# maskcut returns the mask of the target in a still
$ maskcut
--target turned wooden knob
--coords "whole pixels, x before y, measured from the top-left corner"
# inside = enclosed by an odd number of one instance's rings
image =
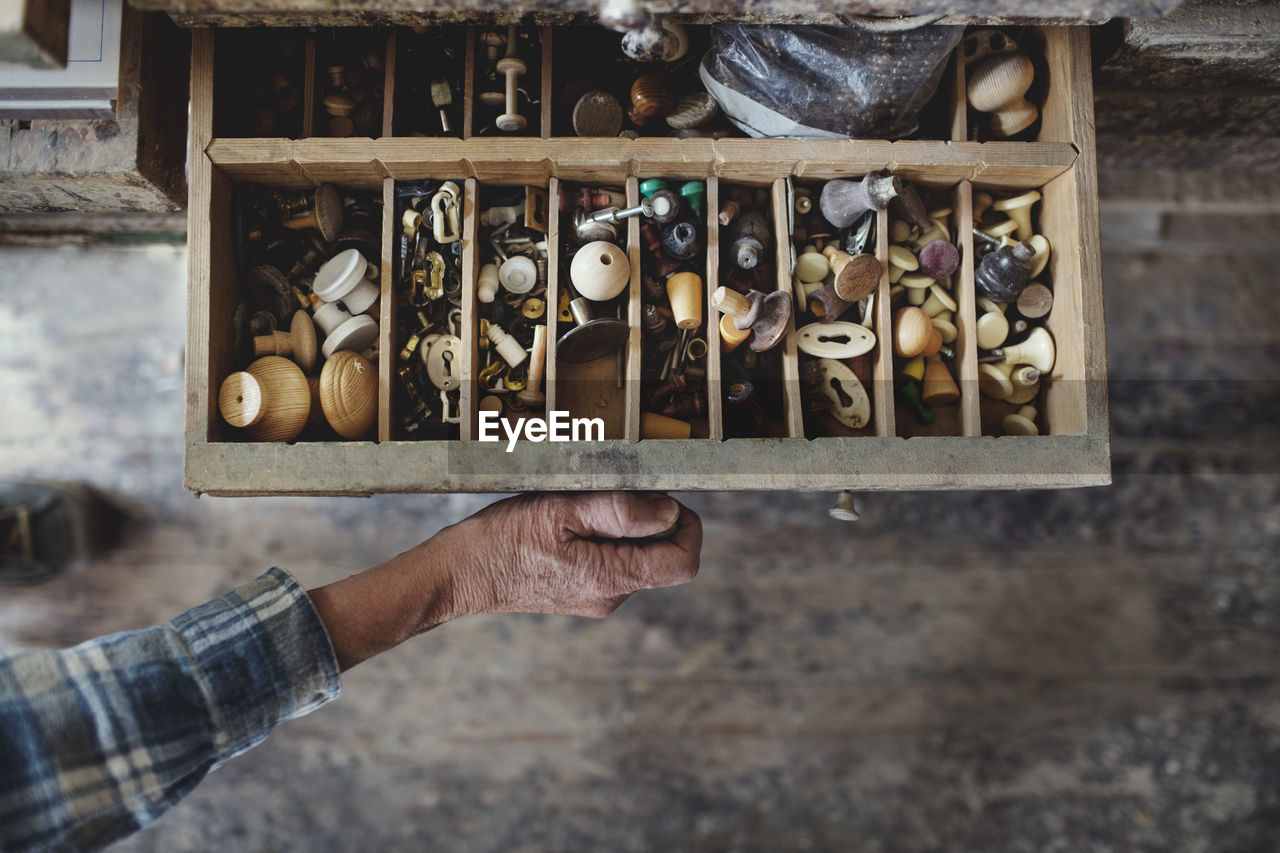
[[[973,109],[990,114],[990,132],[999,136],[1011,136],[1030,126],[1038,117],[1038,109],[1024,97],[1034,81],[1034,65],[1025,53],[1017,52],[993,55],[977,63],[968,70],[967,93],[969,104]]]
[[[317,334],[313,320],[307,312],[300,310],[294,313],[289,332],[275,331],[267,335],[254,337],[254,356],[259,357],[269,355],[292,356],[294,361],[305,373],[309,373],[314,369],[318,350]]]
[[[1005,435],[1028,436],[1035,436],[1040,434],[1035,422],[1038,414],[1034,406],[1027,405],[1021,407],[1018,412],[1005,415],[1001,422]]]
[[[688,422],[651,412],[641,412],[640,437],[644,439],[689,439],[692,433],[692,425]]]
[[[721,315],[719,327],[722,344],[721,351],[725,354],[732,352],[752,334],[749,326],[745,329],[740,329],[734,324],[734,315],[726,313]]]
[[[354,440],[366,436],[376,422],[378,386],[377,372],[370,361],[349,349],[335,352],[326,362],[320,376],[319,397],[324,414],[331,427],[342,437]]]
[[[219,410],[228,424],[245,429],[252,441],[291,441],[298,436],[306,424],[310,413],[311,399],[306,377],[297,365],[283,357],[272,355],[257,359],[244,370],[229,375],[222,383],[219,394]]]
[[[927,405],[933,406],[950,404],[959,399],[960,392],[949,370],[938,355],[932,355],[926,359],[921,390],[921,399]]]
[[[893,326],[894,349],[897,355],[904,358],[912,358],[922,353],[928,346],[935,330],[929,317],[922,309],[912,306],[906,306],[898,310],[894,315]]]
[[[837,250],[830,256],[830,266],[835,275],[833,284],[836,294],[842,299],[851,303],[859,301],[875,292],[879,284],[881,273],[881,265],[874,255],[866,253],[851,255]]]
[[[517,56],[517,34],[515,25],[509,25],[507,39],[507,52],[504,58],[498,61],[496,65],[497,72],[505,76],[505,112],[497,118],[495,123],[499,130],[510,132],[521,130],[527,125],[527,119],[517,111],[517,76],[527,73],[527,64]]]
[[[319,231],[325,240],[329,242],[336,240],[342,229],[342,207],[341,198],[334,188],[328,185],[319,185],[316,190],[312,209],[306,214],[283,222],[284,227],[292,229],[301,229],[310,228]]]
[[[675,105],[674,95],[669,79],[662,73],[648,73],[636,79],[631,88],[630,94],[633,111],[646,118],[662,118],[671,113]]]
[[[700,327],[702,320],[703,287],[701,278],[697,274],[690,272],[679,272],[667,279],[666,288],[672,311],[678,328],[691,330]]]
[[[992,209],[1006,214],[1015,224],[1016,237],[1020,241],[1028,240],[1032,237],[1033,231],[1031,220],[1031,210],[1033,205],[1041,199],[1040,191],[1033,190],[1013,197],[997,200],[992,205]]]

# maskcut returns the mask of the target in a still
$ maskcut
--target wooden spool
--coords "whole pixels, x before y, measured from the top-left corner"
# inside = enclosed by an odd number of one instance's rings
[[[363,438],[373,428],[377,415],[378,379],[376,370],[370,361],[350,350],[342,350],[333,354],[326,362],[320,376],[319,399],[326,418],[332,428],[342,437],[353,440]]]
[[[969,105],[975,110],[989,114],[989,126],[991,134],[1006,137],[1016,134],[1030,126],[1039,116],[1038,108],[1024,97],[1033,83],[1035,74],[1033,63],[1026,54],[1019,52],[993,55],[981,61],[968,70],[967,94]]]
[[[230,426],[244,428],[251,441],[293,441],[307,424],[311,406],[311,395],[305,375],[297,365],[283,357],[272,355],[257,359],[243,371],[232,373],[222,383],[219,394],[219,411]]]

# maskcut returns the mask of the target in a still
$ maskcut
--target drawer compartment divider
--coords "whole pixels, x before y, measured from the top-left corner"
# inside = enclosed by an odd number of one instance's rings
[[[705,389],[709,435],[711,441],[720,441],[724,439],[723,410],[723,390],[721,380],[721,365],[719,323],[720,314],[711,297],[718,286],[719,251],[719,185],[717,176],[709,176],[706,180],[706,205],[707,221],[706,254],[707,263],[705,281],[704,327],[708,351],[706,359],[707,372]]]
[[[392,375],[396,362],[396,272],[395,265],[396,249],[399,245],[399,224],[396,219],[395,182],[391,177],[383,180],[383,220],[382,224],[380,289],[378,383],[379,390],[377,438],[382,442],[391,440],[394,434],[393,387]]]
[[[889,226],[889,214],[886,208],[877,213],[876,234],[876,256],[880,266],[880,281],[875,298],[873,329],[876,336],[877,357],[873,366],[872,387],[873,414],[876,435],[882,437],[893,437],[896,433],[893,374],[892,311],[888,270]]]
[[[957,232],[957,245],[960,250],[960,264],[957,272],[958,278],[954,292],[958,310],[957,316],[959,335],[956,342],[956,357],[955,364],[961,396],[959,403],[963,436],[982,436],[978,379],[978,370],[976,336],[976,294],[974,282],[974,250],[972,228],[972,185],[966,180],[957,185],[954,195],[953,207]]]
[[[798,357],[795,335],[795,319],[793,315],[781,347],[784,417],[788,438],[804,438],[803,410],[803,398],[800,391]],[[777,290],[785,293],[793,303],[791,265],[789,261],[791,250],[787,185],[787,178],[774,179],[771,190],[773,232],[775,239],[775,247]]]
[[[559,202],[560,194],[559,179],[553,177],[549,179],[548,204],[548,261],[546,307],[547,349],[544,367],[544,383],[545,411],[549,413],[560,408],[557,396],[557,371],[556,344],[561,333],[558,322],[560,301],[559,297],[560,247],[560,223]]]
[[[477,423],[477,406],[479,391],[477,385],[478,343],[477,281],[479,204],[476,178],[467,178],[464,187],[461,270],[462,282],[461,302],[462,318],[461,324],[463,363],[461,367],[462,382],[459,395],[460,437],[462,441],[474,440]]]
[[[624,436],[627,441],[635,442],[640,440],[641,346],[642,337],[641,320],[640,217],[632,216],[627,219],[627,254],[630,266],[630,272],[626,318],[630,330],[625,357],[624,383],[625,387],[625,425]],[[639,202],[639,182],[635,176],[626,178],[625,188],[628,207],[635,207]]]

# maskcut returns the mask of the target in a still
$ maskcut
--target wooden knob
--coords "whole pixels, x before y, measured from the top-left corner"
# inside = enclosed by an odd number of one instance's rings
[[[959,390],[949,370],[937,354],[927,357],[924,371],[921,392],[921,399],[927,405],[933,406],[950,404],[958,400],[960,395]]]
[[[672,311],[678,328],[691,330],[700,327],[702,320],[703,293],[702,280],[697,274],[690,272],[681,272],[673,275],[667,280],[666,287]]]
[[[1031,221],[1031,210],[1033,205],[1041,199],[1041,192],[1033,190],[1013,197],[995,201],[992,206],[994,210],[1005,213],[1016,225],[1015,231],[1017,239],[1021,241],[1030,239],[1033,233]]]
[[[546,325],[536,325],[534,329],[534,336],[530,354],[526,387],[517,394],[518,399],[527,405],[538,407],[545,405],[545,396],[541,391],[541,387],[546,354]]]
[[[319,231],[325,240],[329,242],[336,240],[342,229],[342,207],[341,198],[335,189],[328,185],[319,185],[316,190],[312,209],[305,215],[288,220],[282,223],[286,228],[295,229],[311,228]]]
[[[675,106],[675,100],[671,85],[666,75],[658,73],[649,73],[641,76],[633,83],[630,94],[633,111],[646,118],[663,118],[672,112]]]
[[[850,303],[857,302],[874,293],[878,287],[882,270],[880,262],[872,254],[864,253],[853,255],[838,251],[832,254],[830,261],[831,268],[835,275],[833,284],[836,294],[842,299]]]
[[[720,319],[719,327],[722,344],[722,353],[730,353],[749,337],[751,333],[750,327],[739,330],[733,322],[734,318],[732,314],[723,314]]]
[[[607,301],[614,298],[626,288],[630,278],[630,265],[624,252],[615,244],[605,241],[595,241],[584,246],[575,254],[570,267],[570,277],[573,285],[578,294],[594,301]]]
[[[895,313],[893,323],[894,352],[900,357],[911,358],[920,354],[926,349],[935,330],[929,317],[920,309],[913,306],[907,306],[900,309]]]
[[[1035,421],[1038,414],[1037,410],[1032,406],[1027,405],[1020,408],[1018,412],[1006,415],[1002,420],[1002,426],[1006,435],[1032,436],[1040,435]]]
[[[244,428],[252,441],[290,441],[296,438],[306,424],[310,413],[311,399],[306,377],[297,365],[283,357],[272,355],[255,360],[245,371],[233,373],[222,382],[219,394],[219,410],[229,425]]]
[[[376,421],[378,388],[377,373],[371,362],[353,351],[343,350],[333,354],[326,362],[320,376],[319,395],[322,408],[331,427],[343,438],[358,439],[368,434]]]
[[[718,112],[718,103],[708,92],[698,91],[683,95],[665,118],[668,125],[676,129],[688,129],[702,127],[713,119]]]
[[[268,335],[256,336],[254,340],[254,351],[255,357],[270,355],[291,356],[301,369],[308,374],[314,369],[318,350],[317,336],[314,323],[308,313],[300,310],[294,313],[289,332],[274,331]]]
[[[640,437],[644,439],[689,439],[692,432],[692,425],[688,422],[651,412],[641,412]]]
[[[1042,319],[1050,314],[1053,304],[1053,294],[1045,285],[1038,283],[1032,283],[1027,286],[1018,297],[1016,304],[1018,311],[1026,318],[1033,320]]]
[[[967,94],[969,103],[973,109],[990,114],[990,129],[993,135],[1008,136],[1018,133],[1031,125],[1038,116],[1038,109],[1025,98],[1025,94],[1034,82],[1034,67],[1032,62],[1023,52],[993,55],[979,62],[968,70]]]

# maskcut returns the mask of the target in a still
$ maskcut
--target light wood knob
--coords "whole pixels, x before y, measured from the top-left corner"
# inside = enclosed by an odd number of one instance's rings
[[[1006,415],[1001,421],[1005,435],[1032,436],[1040,435],[1035,421],[1039,412],[1032,406],[1028,405],[1020,408],[1018,412]]]
[[[730,314],[721,314],[719,326],[722,343],[722,353],[730,353],[749,337],[751,333],[750,327],[743,329],[738,329],[734,323],[734,317]]]
[[[1028,240],[1032,237],[1033,231],[1031,220],[1031,210],[1033,205],[1042,198],[1039,191],[1033,190],[1013,197],[999,200],[993,203],[992,208],[997,211],[1005,213],[1015,224],[1016,237],[1019,241]]]
[[[547,333],[545,325],[536,325],[534,329],[534,337],[530,353],[526,387],[517,394],[518,399],[527,405],[538,407],[545,405],[545,396],[541,391],[541,387],[546,355],[546,337]]]
[[[1017,52],[989,56],[968,70],[967,96],[970,106],[976,110],[990,114],[990,131],[997,136],[1011,136],[1030,126],[1038,116],[1038,109],[1024,97],[1034,81],[1034,65],[1024,53]]]
[[[371,362],[353,351],[343,350],[333,354],[326,362],[320,376],[319,395],[322,408],[331,427],[344,439],[359,439],[367,435],[376,421],[378,388],[377,373]]]
[[[584,246],[575,254],[570,265],[570,276],[572,284],[579,295],[595,301],[607,301],[614,298],[626,288],[630,278],[630,267],[626,254],[615,244],[605,241],[595,241]]]
[[[935,330],[929,317],[919,307],[907,306],[898,310],[894,315],[893,326],[894,349],[897,355],[904,358],[912,358],[920,354],[926,349]]]
[[[692,425],[688,422],[651,412],[641,412],[640,437],[644,439],[687,439],[691,437]]]
[[[318,352],[317,334],[313,320],[305,311],[298,310],[293,316],[289,332],[275,331],[268,335],[256,336],[254,340],[254,351],[255,357],[270,355],[291,356],[301,369],[308,374],[314,369]]]
[[[306,377],[297,365],[283,357],[272,355],[255,360],[243,371],[233,373],[222,382],[219,394],[219,409],[227,423],[245,429],[252,441],[291,441],[298,436],[307,422],[310,413],[311,399]]]
[[[697,274],[690,272],[679,272],[668,278],[666,285],[671,308],[678,328],[691,330],[700,327],[702,320],[702,280]]]
[[[923,377],[921,399],[927,405],[933,406],[950,404],[959,399],[960,392],[949,370],[938,355],[931,355],[926,360]]]

